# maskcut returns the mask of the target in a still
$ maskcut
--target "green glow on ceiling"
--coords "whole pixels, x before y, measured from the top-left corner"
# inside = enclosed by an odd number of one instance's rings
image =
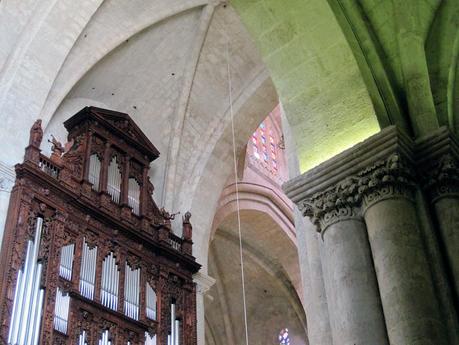
[[[371,101],[350,48],[333,14],[326,1],[302,0],[233,0],[232,4],[239,13],[244,24],[254,39],[269,70],[284,108],[296,142],[301,172],[308,170],[379,131],[379,127]]]

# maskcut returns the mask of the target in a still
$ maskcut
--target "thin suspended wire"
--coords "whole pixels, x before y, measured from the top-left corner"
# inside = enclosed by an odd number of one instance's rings
[[[241,223],[240,216],[239,193],[237,171],[236,145],[235,140],[234,119],[233,112],[232,89],[232,81],[229,60],[229,39],[226,45],[227,71],[228,78],[229,100],[230,109],[231,125],[232,135],[233,155],[234,169],[235,185],[236,193],[237,213],[238,227],[239,247],[241,270],[242,293],[243,301],[244,320],[245,332],[245,339],[246,345],[249,345],[248,331],[247,312],[246,300],[245,281],[244,269],[243,250],[242,240]]]

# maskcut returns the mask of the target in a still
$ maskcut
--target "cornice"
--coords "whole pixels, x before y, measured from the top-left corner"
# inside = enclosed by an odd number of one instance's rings
[[[200,294],[204,294],[215,284],[216,280],[210,276],[201,272],[198,272],[193,275],[193,280],[197,287],[197,292]]]
[[[375,203],[385,199],[402,196],[412,200],[416,186],[414,170],[413,142],[402,132],[393,126],[388,128],[347,150],[315,168],[289,182],[284,185],[284,190],[291,199],[298,205],[299,209],[315,223],[319,232],[324,232],[328,226],[346,219],[360,219],[365,210]]]
[[[365,169],[375,164],[376,162],[384,160],[391,155],[396,153],[411,164],[413,155],[413,142],[407,135],[395,126],[389,126],[376,134],[348,149],[314,168],[295,178],[285,183],[282,187],[287,196],[295,203],[298,204],[303,200],[311,197],[315,194],[324,191],[351,176],[355,176]]]

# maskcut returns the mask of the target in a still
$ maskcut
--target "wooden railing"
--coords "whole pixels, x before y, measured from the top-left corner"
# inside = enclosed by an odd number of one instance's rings
[[[172,248],[173,248],[178,251],[181,251],[182,243],[182,239],[174,234],[171,233],[168,241]]]
[[[59,175],[61,169],[47,157],[43,155],[40,155],[39,163],[39,167],[42,171],[56,179],[60,176]]]

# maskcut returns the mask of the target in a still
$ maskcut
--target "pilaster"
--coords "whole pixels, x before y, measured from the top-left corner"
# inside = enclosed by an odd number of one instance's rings
[[[205,345],[205,322],[204,297],[207,291],[215,284],[216,280],[213,278],[201,272],[197,272],[197,273],[193,275],[193,280],[196,285],[196,299],[197,331],[197,345]]]

